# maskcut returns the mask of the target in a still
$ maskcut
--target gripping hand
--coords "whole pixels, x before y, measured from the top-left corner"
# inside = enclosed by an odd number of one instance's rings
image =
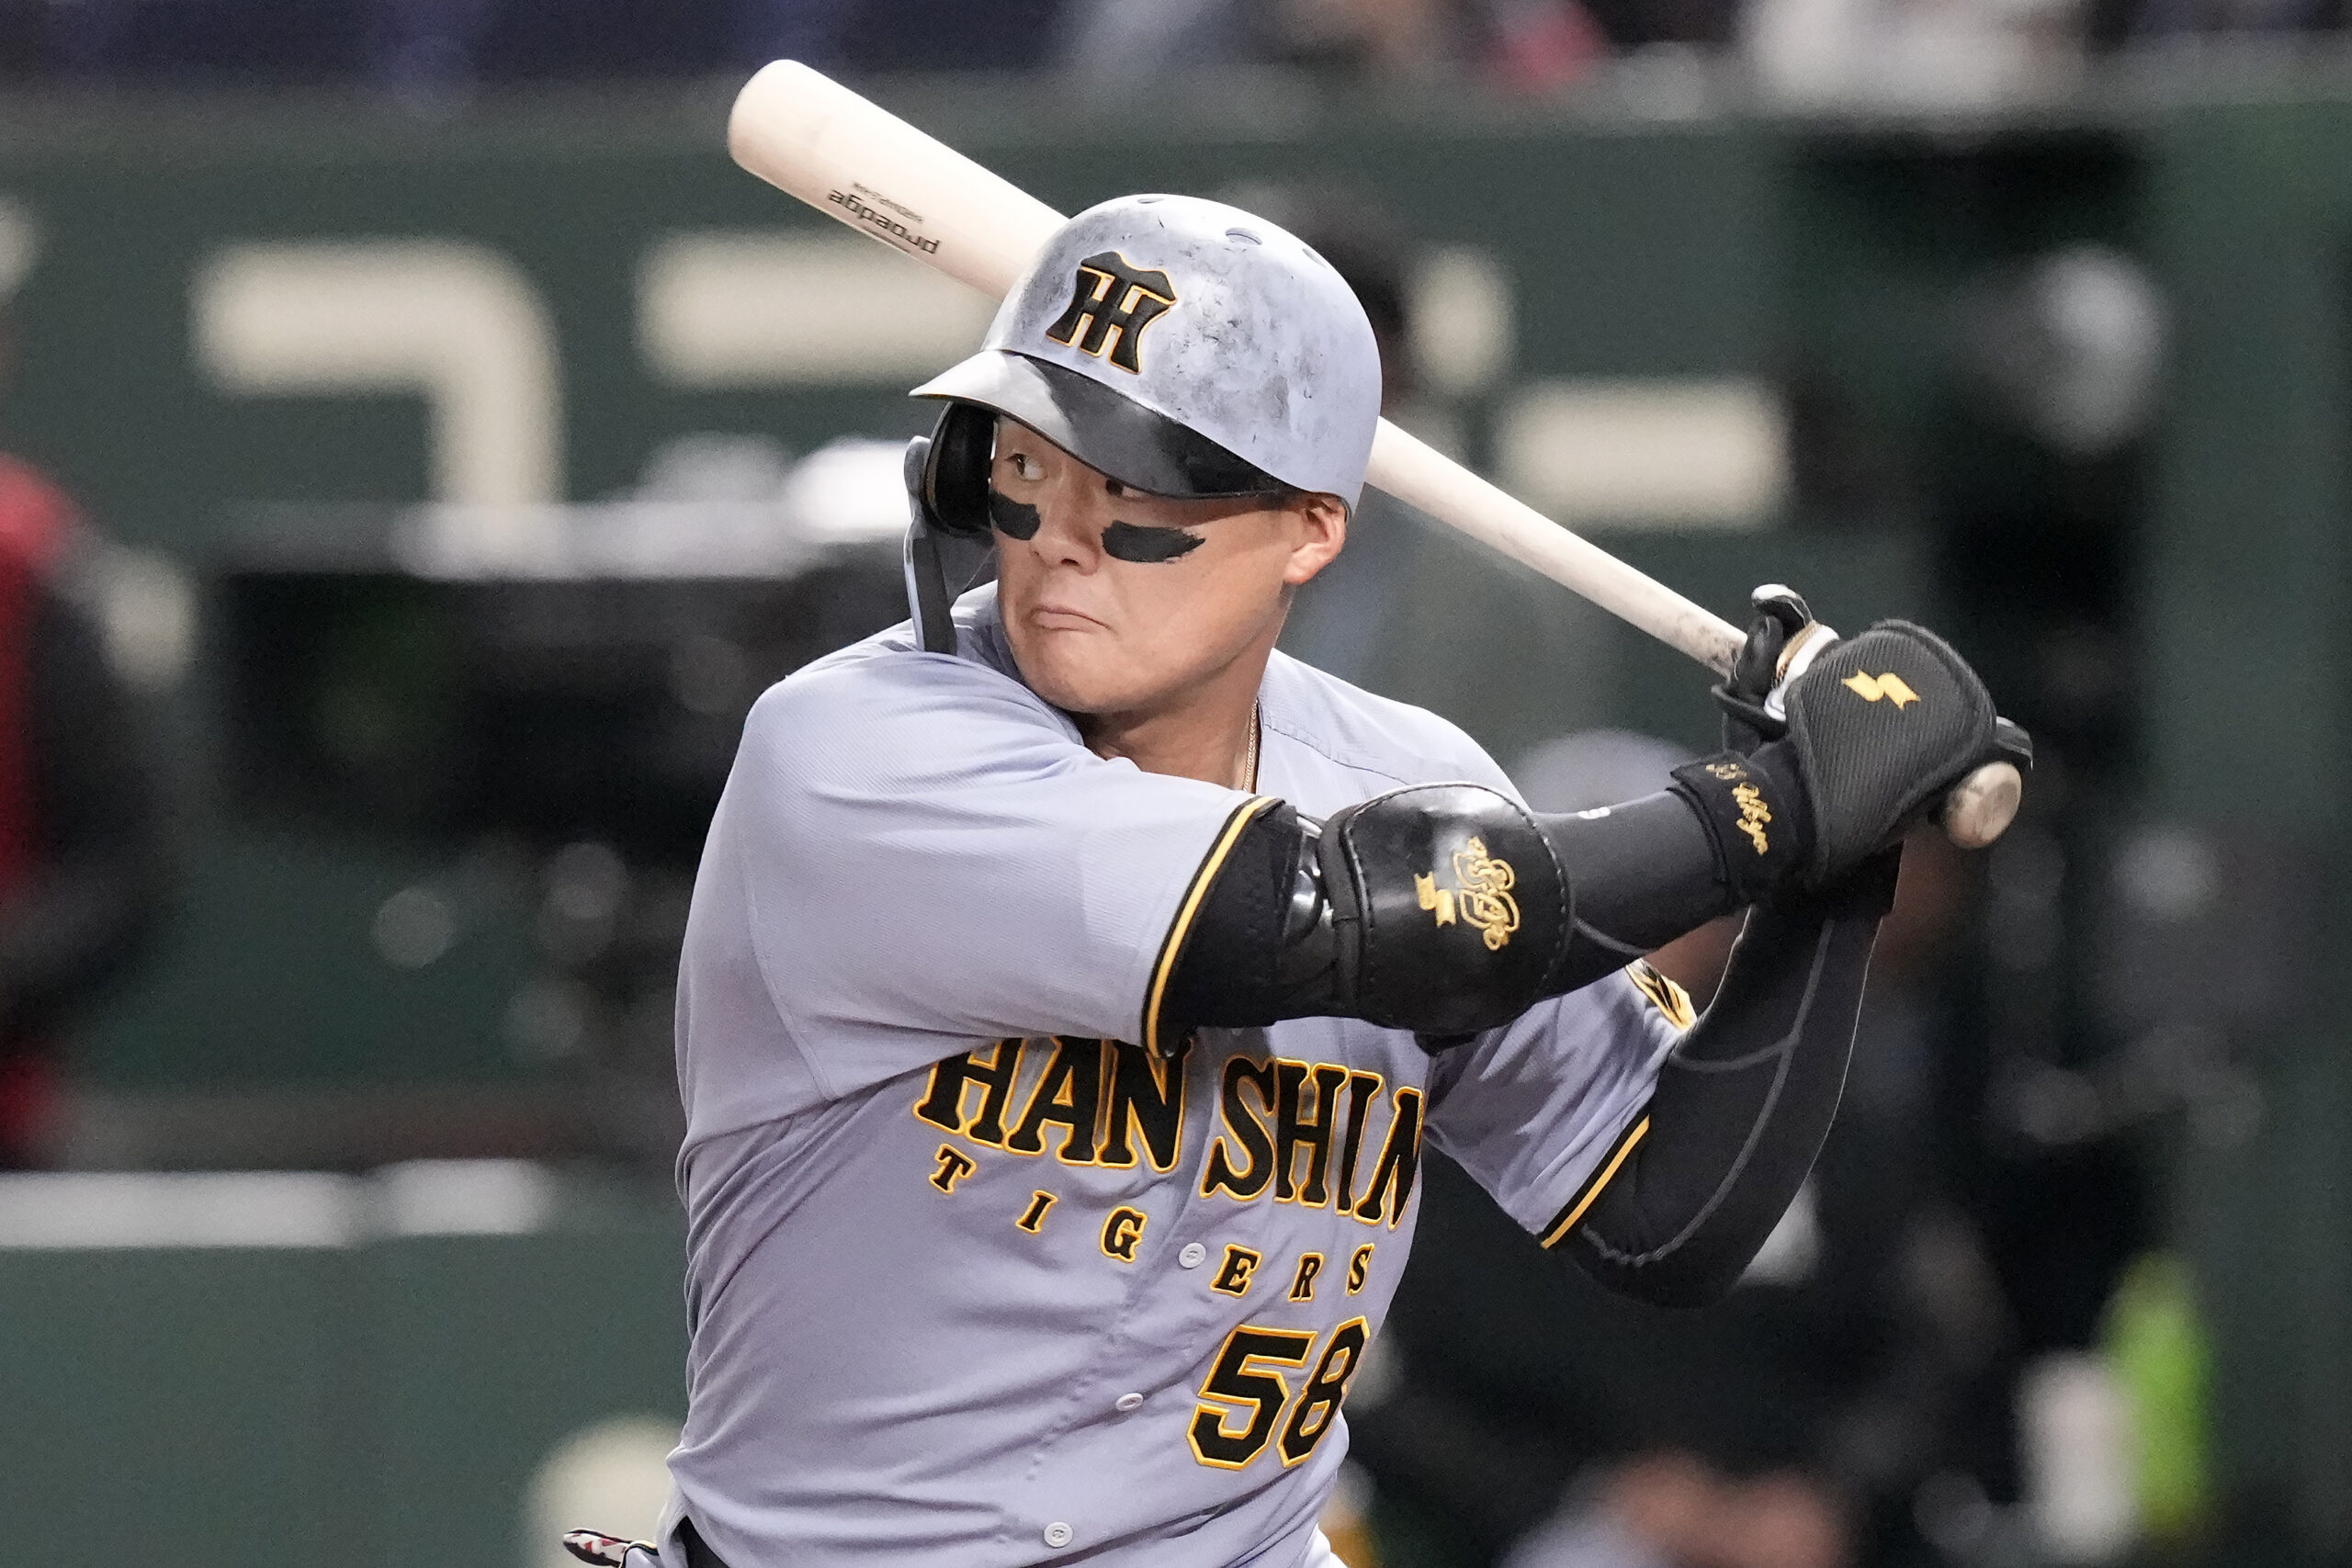
[[[1950,790],[1983,764],[2001,761],[2030,766],[2031,744],[2021,728],[2000,719],[1982,682],[1962,658],[1933,633],[1906,621],[1881,621],[1857,637],[1829,644],[1781,694],[1788,733],[1777,745],[1790,751],[1812,813],[1814,833],[1804,881],[1821,887],[1854,867],[1940,803]]]
[[[1725,716],[1726,753],[1678,771],[1678,784],[1715,827],[1721,852],[1743,892],[1758,897],[1787,879],[1817,888],[1832,882],[1944,803],[1949,793],[1991,761],[2030,766],[2031,744],[2023,729],[1999,717],[1981,681],[1960,656],[1934,634],[1908,622],[1884,621],[1846,640],[1812,618],[1801,596],[1777,584],[1754,594],[1756,615],[1731,674],[1713,693]],[[1758,840],[1757,792],[1770,808],[1776,832],[1770,854],[1739,836]],[[1752,786],[1737,802],[1730,795],[1742,784]],[[1745,775],[1726,787],[1732,770]]]
[[[1724,711],[1724,748],[1747,755],[1787,732],[1779,690],[1837,634],[1814,619],[1804,598],[1783,584],[1772,583],[1760,586],[1750,595],[1754,615],[1730,676],[1711,694]]]

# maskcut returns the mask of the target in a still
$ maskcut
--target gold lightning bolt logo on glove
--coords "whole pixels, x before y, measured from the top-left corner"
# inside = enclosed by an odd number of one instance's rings
[[[1839,682],[1867,701],[1876,703],[1883,698],[1892,702],[1898,710],[1922,699],[1899,675],[1893,673],[1874,677],[1864,671],[1859,671]]]

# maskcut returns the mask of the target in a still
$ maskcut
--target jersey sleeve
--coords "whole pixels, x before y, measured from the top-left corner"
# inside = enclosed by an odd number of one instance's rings
[[[1644,1115],[1664,1061],[1693,1021],[1688,996],[1645,964],[1637,964],[1536,1006],[1508,1025],[1441,1057],[1433,1074],[1430,1140],[1463,1166],[1524,1227],[1546,1243],[1568,1228],[1644,1134]]]
[[[1197,781],[1150,773],[1088,752],[1069,722],[1017,682],[971,660],[910,652],[887,652],[812,667],[772,690],[753,708],[705,858],[729,856],[761,978],[785,1031],[823,1091],[841,1096],[967,1048],[977,1039],[1057,1034],[1142,1041],[1153,994],[1182,945],[1184,919],[1216,874],[1217,853],[1268,801]]]

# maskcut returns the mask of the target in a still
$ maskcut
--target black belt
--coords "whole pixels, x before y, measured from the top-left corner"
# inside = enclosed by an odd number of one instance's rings
[[[687,1568],[729,1568],[725,1561],[700,1538],[691,1519],[681,1517],[676,1534],[685,1554]]]

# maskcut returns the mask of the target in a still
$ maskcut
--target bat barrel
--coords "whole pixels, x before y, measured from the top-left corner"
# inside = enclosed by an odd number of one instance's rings
[[[854,228],[1001,300],[1011,290],[1028,263],[1064,220],[1060,213],[879,107],[797,61],[776,61],[760,70],[738,95],[729,123],[729,147],[736,162],[753,174]]]

